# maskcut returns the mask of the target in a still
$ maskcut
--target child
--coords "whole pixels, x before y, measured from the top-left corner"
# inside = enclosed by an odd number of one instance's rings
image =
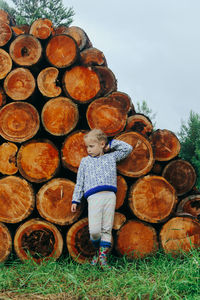
[[[83,196],[88,200],[88,218],[90,238],[94,246],[97,251],[97,255],[94,256],[91,264],[94,265],[99,261],[101,267],[109,267],[107,263],[107,254],[111,245],[112,229],[114,217],[116,201],[117,181],[117,174],[116,163],[129,155],[132,150],[132,146],[122,141],[113,139],[108,145],[107,142],[107,136],[99,129],[94,129],[84,136],[84,140],[87,148],[88,156],[82,159],[78,171],[76,184],[73,195],[71,208],[72,212],[76,211],[77,206],[80,202]],[[110,149],[112,152],[107,153]]]

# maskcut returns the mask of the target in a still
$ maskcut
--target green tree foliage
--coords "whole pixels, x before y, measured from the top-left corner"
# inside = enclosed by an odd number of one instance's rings
[[[143,114],[149,118],[152,123],[154,128],[155,128],[156,124],[156,120],[155,122],[156,117],[156,113],[153,113],[152,109],[149,108],[147,103],[144,99],[142,102],[142,103],[137,102],[136,105],[136,112],[139,113]]]
[[[68,8],[64,7],[62,0],[12,0],[16,8],[10,8],[7,4],[5,8],[4,1],[0,0],[3,3],[5,10],[15,17],[16,23],[18,25],[26,24],[30,25],[34,20],[41,18],[47,18],[52,21],[54,26],[64,25],[68,26],[72,23],[73,19],[72,17],[75,15],[74,11],[72,7]]]
[[[189,118],[187,122],[182,122],[180,132],[178,132],[178,134],[181,145],[180,157],[190,162],[194,167],[196,171],[197,175],[197,186],[200,190],[200,115],[197,113],[192,112],[194,111],[190,111],[190,113]]]

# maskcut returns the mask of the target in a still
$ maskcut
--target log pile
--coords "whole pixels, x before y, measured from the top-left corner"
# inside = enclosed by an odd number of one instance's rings
[[[83,200],[76,213],[70,213],[71,201],[76,179],[77,170],[81,160],[87,154],[83,139],[86,132],[91,128],[99,127],[108,135],[109,139],[116,138],[132,145],[134,150],[127,158],[118,164],[116,212],[113,229],[113,253],[126,256],[131,259],[154,254],[160,246],[167,253],[177,254],[200,246],[200,224],[197,219],[200,214],[200,193],[195,190],[196,172],[190,163],[179,158],[180,144],[175,134],[167,129],[154,130],[152,123],[147,116],[137,113],[130,97],[125,93],[117,90],[117,81],[113,72],[109,69],[103,52],[93,46],[84,30],[76,26],[66,27],[62,26],[55,28],[49,19],[38,19],[30,26],[16,26],[13,19],[7,13],[0,11],[0,172],[0,262],[5,261],[13,249],[21,261],[31,257],[37,262],[52,257],[59,258],[61,254],[68,252],[79,264],[89,260],[95,252],[89,240],[87,212],[87,203]]]

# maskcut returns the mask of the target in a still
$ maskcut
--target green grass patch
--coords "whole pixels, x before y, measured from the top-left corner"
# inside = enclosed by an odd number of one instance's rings
[[[88,264],[82,265],[78,264],[68,257],[59,259],[59,261],[50,260],[39,265],[30,260],[23,263],[18,260],[10,260],[5,264],[0,265],[0,286],[2,294],[9,293],[13,293],[16,295],[43,295],[45,299],[54,299],[52,295],[66,295],[57,299],[129,299],[133,300],[168,299],[177,299],[200,300],[200,251],[194,250],[190,253],[184,254],[184,256],[174,258],[161,252],[154,256],[144,259],[129,261],[124,257],[122,258],[110,257],[110,264],[113,268],[107,271],[100,270],[97,266],[93,267]],[[0,299],[13,299],[11,298],[2,298],[0,294]]]

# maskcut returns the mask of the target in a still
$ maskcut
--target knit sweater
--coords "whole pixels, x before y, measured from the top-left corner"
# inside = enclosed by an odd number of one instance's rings
[[[79,204],[83,195],[86,199],[91,195],[101,191],[112,191],[116,193],[117,189],[117,172],[116,163],[121,160],[125,158],[130,154],[132,150],[132,146],[122,141],[118,140],[112,140],[110,143],[110,148],[111,152],[105,153],[101,156],[96,157],[88,156],[82,159],[78,170],[76,183],[72,199],[72,203]]]

